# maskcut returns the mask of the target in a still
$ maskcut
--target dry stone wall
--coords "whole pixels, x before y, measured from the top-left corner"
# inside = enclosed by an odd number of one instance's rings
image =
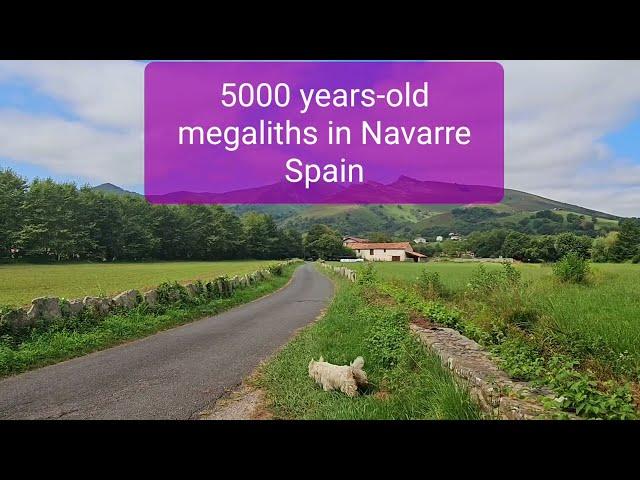
[[[75,317],[85,314],[101,317],[111,313],[129,310],[143,304],[154,307],[161,303],[160,292],[160,287],[143,292],[133,289],[127,290],[112,297],[101,297],[87,296],[82,299],[76,299],[68,300],[56,297],[40,297],[32,300],[30,307],[26,308],[19,308],[6,312],[0,316],[0,325],[4,324],[11,330],[17,330],[33,326],[40,322],[49,322],[62,317]],[[190,298],[205,297],[211,298],[230,296],[235,290],[245,288],[270,278],[272,274],[269,269],[262,269],[242,276],[224,277],[219,277],[213,280],[188,283],[181,287]],[[164,303],[179,302],[181,298],[178,289],[170,289]],[[302,261],[298,259],[293,259],[278,263],[282,267]]]
[[[556,400],[554,392],[546,388],[534,386],[530,383],[513,380],[495,364],[491,356],[481,345],[450,328],[440,327],[425,328],[412,324],[411,329],[420,338],[421,342],[437,355],[446,366],[468,386],[471,394],[482,409],[494,418],[516,420],[544,419],[551,413],[543,406],[543,399]],[[566,415],[570,418],[576,418],[572,415]]]
[[[356,273],[355,271],[345,267],[341,267],[325,263],[326,262],[318,262],[321,266],[334,272],[346,278],[352,282],[356,282]]]

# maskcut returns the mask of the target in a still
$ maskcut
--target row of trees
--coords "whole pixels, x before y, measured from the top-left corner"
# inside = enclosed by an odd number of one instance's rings
[[[618,232],[611,232],[605,237],[592,238],[588,236],[566,232],[555,235],[533,235],[506,229],[496,229],[471,233],[467,238],[461,241],[448,241],[414,246],[416,250],[430,256],[443,254],[451,256],[457,256],[465,252],[472,252],[479,257],[508,257],[527,262],[554,262],[573,251],[583,258],[589,258],[598,262],[611,262],[640,261],[640,219],[631,218],[620,221]]]
[[[555,235],[566,232],[593,237],[607,233],[616,228],[615,223],[604,221],[599,222],[597,217],[569,213],[565,215],[551,210],[543,210],[527,215],[516,222],[512,213],[508,212],[499,212],[486,207],[452,208],[450,217],[445,225],[434,225],[420,230],[420,234],[427,238],[434,238],[439,235],[445,235],[449,232],[455,232],[465,235],[478,231],[488,231],[498,229],[507,229],[531,235]]]
[[[250,212],[240,217],[219,206],[177,206],[151,205],[139,196],[104,194],[87,187],[79,188],[73,183],[57,183],[51,180],[34,180],[30,184],[10,170],[0,170],[0,257],[10,256],[31,259],[61,260],[78,259],[105,260],[134,260],[155,259],[214,260],[248,258],[262,259],[299,257],[303,255],[302,235],[293,229],[279,228],[271,216]]]

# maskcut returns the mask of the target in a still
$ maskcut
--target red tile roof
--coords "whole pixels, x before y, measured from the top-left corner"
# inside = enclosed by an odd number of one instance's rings
[[[377,249],[390,249],[403,250],[413,252],[413,248],[411,246],[409,242],[391,242],[389,243],[351,243],[347,244],[348,247],[354,249],[358,250]]]

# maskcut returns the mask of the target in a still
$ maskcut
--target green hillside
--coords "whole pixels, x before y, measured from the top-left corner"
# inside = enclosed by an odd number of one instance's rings
[[[141,196],[141,194],[123,189],[120,187],[110,183],[103,183],[103,184],[93,187],[93,190],[99,191],[105,193],[117,195],[124,195]]]
[[[530,233],[551,234],[563,231],[581,231],[592,236],[617,228],[617,216],[515,190],[505,189],[504,200],[499,204],[467,206],[461,205],[400,205],[392,204],[370,205],[229,205],[228,209],[239,215],[252,211],[271,214],[279,225],[292,227],[304,232],[317,223],[328,225],[344,234],[363,236],[376,232],[384,232],[398,237],[409,238],[417,236],[428,238],[453,232],[465,235],[473,231],[497,228],[509,228]],[[108,183],[93,188],[103,192],[119,195],[141,195]],[[540,218],[535,216],[543,214]]]
[[[247,211],[256,211],[268,213],[274,216],[279,224],[290,226],[303,231],[318,223],[326,224],[345,234],[365,236],[373,232],[386,232],[393,235],[406,237],[419,235],[429,237],[436,235],[446,235],[453,231],[464,234],[474,231],[502,227],[524,230],[534,228],[533,233],[552,233],[575,228],[567,223],[567,215],[571,214],[583,217],[574,220],[582,223],[589,234],[595,235],[596,230],[616,228],[618,217],[605,213],[515,190],[505,189],[505,196],[500,204],[467,206],[459,205],[244,205],[228,207],[240,215]],[[530,218],[538,212],[549,210],[565,218],[564,221],[554,215],[552,220]],[[589,222],[594,224],[592,229]]]

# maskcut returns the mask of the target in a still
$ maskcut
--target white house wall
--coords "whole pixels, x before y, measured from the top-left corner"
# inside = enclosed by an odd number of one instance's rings
[[[401,261],[405,261],[407,257],[405,250],[401,249],[386,249],[386,251],[383,249],[374,249],[374,253],[372,256],[370,253],[370,249],[356,251],[357,256],[366,260],[375,261],[392,261],[392,256],[399,256]]]

